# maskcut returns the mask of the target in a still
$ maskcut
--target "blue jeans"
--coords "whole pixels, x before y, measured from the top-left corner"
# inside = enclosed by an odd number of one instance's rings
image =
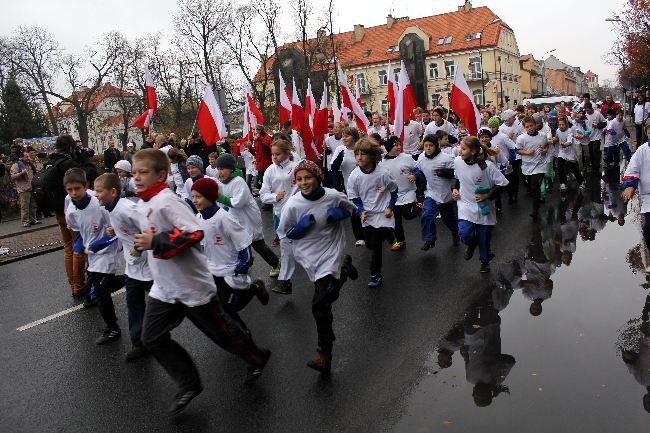
[[[437,235],[435,220],[439,213],[443,221],[452,233],[457,233],[459,227],[457,211],[457,206],[455,202],[437,204],[431,197],[427,197],[423,204],[423,212],[421,218],[421,233],[423,241],[436,241]]]
[[[459,234],[462,242],[469,247],[474,247],[478,244],[481,263],[489,263],[495,256],[491,251],[490,243],[493,226],[476,224],[466,220],[459,220],[458,223]]]
[[[610,147],[605,148],[605,155],[604,159],[606,163],[614,162],[617,165],[620,161],[620,150],[622,150],[625,158],[629,162],[631,158],[631,152],[629,146],[627,142],[623,142],[618,145],[608,146]]]
[[[140,337],[141,337],[142,325],[144,317],[146,304],[145,303],[146,292],[149,291],[154,281],[142,281],[127,277],[125,283],[129,331],[131,342],[134,347],[142,345]]]

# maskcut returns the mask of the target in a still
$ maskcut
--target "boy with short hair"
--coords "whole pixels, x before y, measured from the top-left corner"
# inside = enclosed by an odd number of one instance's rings
[[[121,241],[126,265],[125,270],[126,278],[125,282],[129,329],[132,347],[126,354],[126,360],[130,361],[146,355],[147,351],[141,341],[142,324],[145,310],[145,294],[150,290],[153,283],[147,260],[147,255],[135,250],[134,235],[140,232],[140,224],[135,202],[127,199],[121,199],[120,191],[121,185],[119,177],[114,174],[103,174],[94,181],[95,196],[110,214],[110,226],[107,232],[110,236],[115,236]]]
[[[205,171],[206,176],[214,178],[218,178],[218,170],[216,164],[217,157],[217,153],[216,152],[212,152],[208,154],[208,158],[209,164],[206,168]]]
[[[99,345],[103,345],[121,337],[121,330],[118,324],[111,295],[110,284],[117,270],[117,243],[105,238],[105,231],[110,225],[110,218],[107,211],[101,207],[97,198],[87,193],[87,184],[85,172],[79,168],[71,168],[64,174],[63,183],[71,201],[66,212],[66,220],[71,230],[78,232],[83,240],[83,246],[87,255],[88,267],[88,283],[94,287],[99,311],[106,324],[106,328],[95,342]]]
[[[134,155],[133,164],[134,177],[140,201],[137,205],[137,211],[141,215],[140,224],[141,233],[135,235],[135,244],[139,250],[152,250],[147,253],[154,283],[150,292],[145,314],[141,340],[180,388],[168,413],[174,415],[180,413],[203,389],[198,371],[191,357],[178,343],[171,339],[170,332],[179,325],[186,316],[207,336],[224,349],[239,356],[248,363],[247,382],[252,382],[260,376],[270,357],[270,351],[258,348],[249,333],[226,312],[216,295],[216,287],[208,269],[206,257],[197,247],[204,235],[198,221],[190,209],[182,205],[183,200],[167,188],[166,181],[169,161],[163,153],[153,149],[147,149]]]
[[[533,213],[530,215],[534,222],[538,219],[541,200],[541,183],[544,179],[546,172],[546,155],[548,151],[547,139],[546,135],[542,134],[538,131],[535,119],[530,116],[525,116],[522,123],[527,133],[518,136],[516,142],[518,148],[517,153],[522,156],[522,173],[528,180],[533,200]]]

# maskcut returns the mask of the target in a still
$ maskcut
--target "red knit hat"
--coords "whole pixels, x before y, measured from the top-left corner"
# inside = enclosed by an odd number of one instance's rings
[[[204,177],[194,182],[191,188],[192,191],[196,191],[211,202],[216,202],[219,194],[219,190],[218,185],[213,179]]]
[[[299,171],[303,170],[307,170],[321,182],[323,181],[323,175],[322,171],[318,165],[312,161],[306,159],[299,162],[294,169],[293,173],[294,179]]]

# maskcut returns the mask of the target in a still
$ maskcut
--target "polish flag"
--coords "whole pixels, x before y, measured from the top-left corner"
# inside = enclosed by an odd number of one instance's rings
[[[355,99],[356,99],[358,104],[361,106],[361,100],[359,84],[358,78],[355,75]]]
[[[297,146],[299,155],[315,161],[319,160],[318,154],[313,145],[313,135],[310,127],[307,113],[304,110],[299,100],[294,78],[293,85],[291,121],[292,127],[292,140]]]
[[[221,139],[226,137],[227,132],[222,113],[217,100],[209,83],[205,89],[203,97],[197,112],[196,122],[202,137],[207,145],[212,145]]]
[[[400,65],[399,88],[399,93],[403,95],[403,105],[404,119],[416,120],[415,116],[414,111],[417,106],[410,81],[403,61],[402,60]],[[404,74],[401,74],[403,70]]]
[[[307,113],[309,120],[309,126],[313,129],[313,124],[316,111],[315,99],[312,92],[311,83],[308,77],[308,82],[307,93],[305,99],[305,112]]]
[[[248,141],[252,141],[254,137],[254,127],[251,126],[250,113],[248,101],[246,98],[244,106],[244,110],[243,117],[244,115],[242,134],[242,138]]]
[[[455,67],[454,81],[452,85],[449,106],[454,112],[465,124],[469,131],[470,135],[476,136],[480,127],[481,115],[473,100],[471,92],[460,68]]]
[[[137,118],[131,126],[134,127],[142,129],[147,129],[151,123],[154,111],[153,109],[147,109],[144,113]]]
[[[327,99],[328,99],[326,82],[325,82],[319,109],[316,111],[313,122],[313,132],[318,154],[323,154],[323,145],[325,137],[329,133],[328,124],[328,112]]]
[[[369,122],[361,106],[355,98],[353,98],[347,82],[347,79],[341,68],[340,64],[338,64],[338,73],[341,86],[341,90],[344,106],[351,108],[351,110],[355,118],[358,129],[364,133],[367,133],[367,129]]]
[[[249,111],[249,117],[251,128],[252,130],[258,125],[264,125],[265,120],[261,112],[255,103],[253,97],[251,90],[249,89],[246,95],[246,103],[248,107]]]
[[[280,95],[279,97],[280,103],[278,107],[279,111],[279,119],[281,126],[287,121],[292,119],[292,106],[291,97],[287,86],[286,86],[280,70],[278,68],[279,80],[279,89]]]
[[[391,62],[389,60],[388,71],[388,83],[387,81],[388,89],[387,93],[388,111],[388,119],[389,123],[394,124],[395,122],[396,96],[398,93],[398,88],[397,84],[394,79]]]
[[[147,108],[153,110],[153,113],[157,112],[157,98],[154,86],[152,77],[146,64],[144,67],[145,73],[145,78],[146,100]]]
[[[342,113],[338,105],[335,101],[335,99],[332,99],[331,107],[334,120],[334,122],[339,122],[343,121],[342,114]]]

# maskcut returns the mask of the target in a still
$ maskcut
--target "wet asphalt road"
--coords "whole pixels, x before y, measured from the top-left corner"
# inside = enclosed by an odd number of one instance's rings
[[[467,361],[455,351],[451,368],[441,369],[436,361],[436,350],[454,328],[472,323],[485,309],[485,294],[500,274],[508,274],[512,261],[522,261],[541,228],[529,222],[529,199],[522,194],[519,206],[507,206],[492,239],[497,263],[488,277],[478,274],[479,261],[464,262],[462,247],[452,248],[449,232],[443,227],[436,248],[426,253],[420,252],[418,221],[406,222],[408,249],[399,253],[384,252],[384,287],[370,290],[365,286],[369,252],[347,244],[363,278],[347,284],[334,308],[336,338],[332,376],[324,379],[304,365],[314,354],[316,334],[310,309],[312,287],[300,268],[294,276],[294,294],[286,298],[275,294],[266,308],[253,301],[242,314],[258,343],[273,350],[271,361],[257,384],[244,387],[245,366],[239,359],[221,350],[186,321],[172,334],[193,356],[202,375],[205,390],[180,417],[169,419],[165,412],[176,389],[152,358],[126,364],[122,358],[129,347],[124,294],[113,298],[124,334],[120,341],[102,348],[93,344],[103,325],[96,310],[79,310],[19,333],[16,328],[72,306],[62,264],[62,251],[0,267],[0,432],[209,432],[354,432],[387,431],[599,431],[580,427],[617,419],[605,431],[645,432],[650,418],[640,405],[643,389],[627,370],[616,349],[616,331],[629,320],[640,317],[646,293],[639,287],[644,277],[631,273],[622,254],[638,242],[640,235],[633,220],[623,229],[611,223],[585,248],[579,237],[572,267],[556,271],[553,297],[544,301],[544,313],[532,322],[527,310],[530,302],[516,286],[500,316],[499,352],[517,360],[501,382],[511,388],[494,399],[492,406],[478,408],[472,397],[472,384],[466,380]],[[576,402],[580,395],[570,395],[572,381],[582,387],[594,385],[592,375],[611,375],[600,392],[607,404]],[[581,326],[598,334],[613,330],[605,339],[596,338],[589,344],[602,350],[567,351],[576,334],[568,328],[576,316]],[[597,286],[603,291],[621,282],[628,294],[606,298],[620,308],[597,302],[580,303],[580,299],[598,300],[604,294],[587,292]],[[562,299],[563,286],[584,287],[574,295],[577,299]],[[269,269],[258,257],[252,274],[265,276]],[[538,388],[546,389],[559,382],[563,389],[540,398]],[[534,363],[541,347],[547,361],[549,372]],[[546,204],[550,209],[560,206],[557,194]],[[574,284],[586,274],[593,274],[587,285]],[[576,366],[604,366],[595,368],[576,372]],[[608,317],[604,330],[593,325]],[[270,224],[270,213],[264,212],[264,224]],[[595,187],[584,196],[597,197]],[[595,259],[612,256],[607,264]],[[539,374],[546,382],[530,381]],[[553,417],[560,407],[564,418]],[[511,358],[500,356],[507,365]]]

